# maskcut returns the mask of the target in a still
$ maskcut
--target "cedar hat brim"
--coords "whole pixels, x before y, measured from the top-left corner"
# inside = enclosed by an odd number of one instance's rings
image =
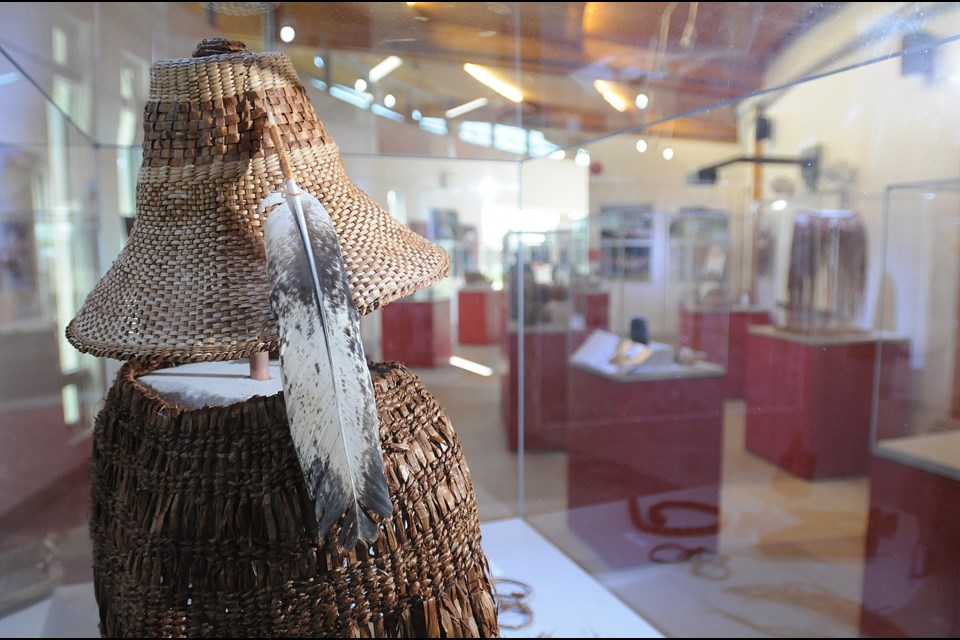
[[[349,179],[342,165],[338,149],[318,119],[289,59],[284,54],[239,52],[157,62],[152,68],[150,97],[144,117],[144,156],[137,183],[137,220],[126,245],[103,279],[95,287],[66,331],[69,341],[82,352],[124,360],[146,357],[178,362],[237,359],[279,347],[277,327],[269,302],[270,291],[263,249],[262,226],[267,214],[258,213],[260,201],[283,184],[278,157],[264,131],[267,112],[274,113],[288,148],[291,165],[300,186],[318,198],[328,210],[338,233],[354,302],[362,315],[441,280],[449,271],[449,256],[442,249],[400,224]]]

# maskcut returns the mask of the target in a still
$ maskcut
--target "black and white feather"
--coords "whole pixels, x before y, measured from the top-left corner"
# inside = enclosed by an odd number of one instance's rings
[[[384,474],[373,386],[360,338],[359,315],[351,297],[337,235],[330,216],[318,199],[300,190],[292,179],[287,180],[285,194],[273,194],[263,205],[281,202],[269,215],[264,230],[266,256],[271,288],[271,305],[278,322],[280,340],[281,376],[292,437],[314,505],[321,537],[344,515],[339,542],[344,549],[352,549],[359,539],[372,543],[378,536],[378,526],[367,511],[387,518],[393,510]]]

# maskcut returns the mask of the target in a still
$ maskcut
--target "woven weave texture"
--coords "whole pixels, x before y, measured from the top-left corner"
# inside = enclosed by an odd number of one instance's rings
[[[91,465],[94,578],[103,635],[111,637],[496,637],[498,633],[492,583],[481,543],[475,496],[459,440],[437,403],[412,373],[395,363],[372,365],[387,479],[394,505],[393,518],[380,524],[381,534],[375,545],[348,553],[334,551],[338,525],[321,541],[316,538],[316,523],[290,437],[282,394],[221,407],[186,410],[167,404],[135,380],[150,368],[133,361],[122,368],[97,421]]]
[[[67,331],[68,340],[81,351],[122,360],[145,358],[178,363],[242,358],[278,347],[277,327],[270,308],[262,231],[266,215],[257,211],[261,201],[283,183],[277,155],[264,131],[267,113],[273,114],[281,130],[298,184],[323,202],[337,230],[355,304],[362,315],[441,280],[449,272],[449,257],[443,250],[400,224],[349,179],[340,160],[339,150],[319,120],[288,58],[281,54],[232,53],[157,62],[151,72],[151,100],[145,105],[143,159],[137,186],[137,219],[125,249],[88,297]]]

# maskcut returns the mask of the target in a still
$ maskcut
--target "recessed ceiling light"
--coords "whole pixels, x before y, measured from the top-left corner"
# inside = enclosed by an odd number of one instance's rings
[[[393,108],[396,104],[396,97],[392,94],[388,94],[384,97],[383,104],[388,108]]]
[[[644,93],[638,93],[635,99],[635,103],[637,107],[641,110],[647,108],[648,104],[649,104],[649,100],[648,96]]]
[[[366,91],[367,87],[367,81],[361,78],[356,80],[355,85],[356,90],[361,92]]]
[[[636,150],[640,153],[645,153],[648,147],[647,142],[643,139],[639,139],[636,144]]]
[[[288,25],[281,28],[279,33],[281,40],[285,43],[290,43],[295,39],[296,33],[293,27]]]
[[[674,151],[671,147],[667,147],[663,149],[662,156],[665,160],[671,160],[674,156]]]

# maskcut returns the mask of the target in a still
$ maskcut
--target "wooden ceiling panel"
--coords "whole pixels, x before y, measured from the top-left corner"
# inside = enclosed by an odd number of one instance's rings
[[[463,72],[464,62],[487,65],[503,78],[520,85],[525,97],[521,110],[526,124],[567,131],[584,139],[674,115],[684,115],[672,127],[656,126],[675,135],[711,139],[735,139],[733,109],[708,107],[728,103],[761,87],[764,69],[787,43],[844,3],[803,2],[711,3],[621,2],[416,2],[377,2],[283,3],[275,11],[275,29],[290,23],[298,32],[294,43],[285,46],[303,72],[317,75],[310,62],[318,50],[335,63],[325,76],[349,86],[386,55],[399,55],[405,63],[373,89],[378,96],[389,91],[399,98],[398,110],[418,108],[425,114],[440,116],[446,109],[485,96],[491,104],[469,115],[472,120],[517,113],[516,107]],[[222,31],[256,42],[263,31],[259,19],[208,14]],[[610,80],[629,103],[626,113],[616,112],[592,87],[595,79]],[[632,104],[639,91],[650,96],[651,108],[642,112]]]

